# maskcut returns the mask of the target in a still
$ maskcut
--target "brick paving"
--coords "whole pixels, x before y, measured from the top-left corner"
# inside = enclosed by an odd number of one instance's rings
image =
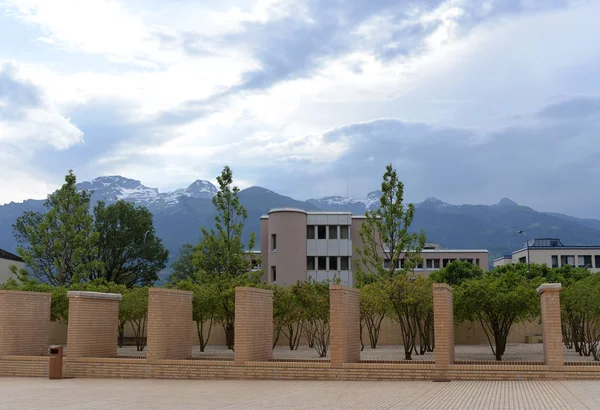
[[[268,381],[200,381],[68,379],[51,381],[43,378],[0,378],[0,409],[133,409],[162,409],[166,408],[187,409],[532,409],[600,409],[600,381],[530,381],[508,382],[476,381],[471,382],[459,381],[445,383],[425,382],[368,382]]]

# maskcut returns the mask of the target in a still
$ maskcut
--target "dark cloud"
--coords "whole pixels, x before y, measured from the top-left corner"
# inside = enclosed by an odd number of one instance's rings
[[[588,97],[581,97],[565,100],[560,102],[546,107],[538,113],[538,117],[559,119],[582,118],[600,114],[600,98]]]

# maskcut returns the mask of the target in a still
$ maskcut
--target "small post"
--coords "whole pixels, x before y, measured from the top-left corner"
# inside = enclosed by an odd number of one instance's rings
[[[562,287],[560,283],[548,283],[540,285],[537,289],[537,292],[540,296],[542,322],[543,328],[544,361],[546,365],[557,369],[564,367],[564,358],[562,332],[561,324],[560,293]]]
[[[452,288],[446,284],[441,284],[435,283],[433,287],[434,330],[435,346],[434,356],[436,368],[443,369],[447,369],[450,365],[454,363],[455,353],[454,334],[453,303]]]

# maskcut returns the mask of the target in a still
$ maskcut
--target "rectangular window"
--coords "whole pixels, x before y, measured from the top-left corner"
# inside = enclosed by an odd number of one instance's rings
[[[319,271],[323,271],[327,270],[326,263],[326,257],[324,256],[319,256],[317,259],[317,268]]]
[[[311,226],[307,226],[307,239],[315,239],[315,226],[313,225],[309,225]]]
[[[383,265],[384,267],[384,269],[389,269],[391,265],[391,263],[390,259],[384,259]]]
[[[561,255],[561,266],[565,266],[569,265],[575,267],[575,259],[574,255]]]
[[[259,265],[257,260],[253,258],[251,259],[252,269],[255,270],[259,269]]]
[[[579,255],[578,258],[578,266],[581,268],[591,268],[592,266],[592,256],[590,255]]]
[[[398,267],[399,269],[403,269],[405,266],[405,261],[404,259],[400,259],[398,263]]]
[[[595,255],[595,267],[600,269],[600,255]]]
[[[552,264],[552,268],[558,268],[559,266],[558,259],[558,255],[552,255],[551,258]]]
[[[335,225],[331,226],[328,226],[329,234],[329,239],[336,239],[338,238],[337,231],[337,226]]]
[[[307,270],[311,271],[315,270],[315,257],[313,256],[307,256]]]
[[[271,237],[272,251],[275,251],[276,249],[276,234],[272,234]]]
[[[450,263],[456,260],[457,259],[443,259],[443,267],[445,267]]]
[[[519,258],[519,263],[520,263],[524,264],[528,262],[527,261],[526,257],[523,257]]]
[[[421,262],[422,263],[418,263],[416,269],[423,269],[423,263]]]
[[[475,261],[476,266],[480,266],[480,259],[478,258],[476,258],[476,263]]]
[[[329,259],[329,270],[338,270],[338,260],[337,256],[330,256]]]
[[[440,260],[438,259],[427,259],[426,261],[426,265],[427,269],[439,269],[440,267]]]
[[[340,239],[349,239],[349,228],[347,225],[344,225],[340,226]]]
[[[464,261],[469,263],[471,264],[473,263],[473,259],[469,259],[463,258],[461,259],[460,260],[460,261]]]
[[[275,283],[277,278],[276,277],[276,266],[271,266],[271,270],[272,282]]]
[[[318,227],[317,225],[318,235],[318,239],[326,239],[326,226],[324,225],[319,225]]]
[[[340,270],[346,271],[349,270],[349,257],[347,256],[343,256],[341,257],[340,258]]]

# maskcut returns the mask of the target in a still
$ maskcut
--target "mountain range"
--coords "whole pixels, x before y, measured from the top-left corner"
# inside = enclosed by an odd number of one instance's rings
[[[490,260],[524,246],[524,239],[516,231],[525,229],[530,239],[538,237],[558,237],[567,245],[600,245],[600,220],[578,218],[558,213],[539,212],[531,208],[519,205],[506,198],[493,205],[452,205],[435,198],[428,198],[416,205],[416,214],[411,230],[425,230],[428,242],[438,243],[444,248],[469,249],[489,249]],[[211,227],[214,223],[215,212],[211,199],[218,190],[210,181],[198,180],[186,188],[163,193],[154,188],[144,186],[140,181],[119,176],[102,176],[93,180],[79,183],[77,188],[92,191],[92,203],[101,200],[111,203],[119,199],[129,201],[147,207],[153,212],[156,231],[170,252],[171,260],[175,259],[181,245],[185,243],[196,243],[200,236],[200,226]],[[310,199],[304,201],[281,195],[264,188],[255,186],[240,191],[240,201],[249,213],[243,236],[246,241],[251,232],[260,233],[260,217],[272,208],[285,207],[299,208],[309,211],[349,211],[356,215],[377,207],[381,191],[372,191],[363,199],[338,196]],[[20,203],[13,202],[0,206],[0,248],[14,253],[16,246],[12,233],[12,225],[24,211],[44,211],[43,200],[27,200]]]

